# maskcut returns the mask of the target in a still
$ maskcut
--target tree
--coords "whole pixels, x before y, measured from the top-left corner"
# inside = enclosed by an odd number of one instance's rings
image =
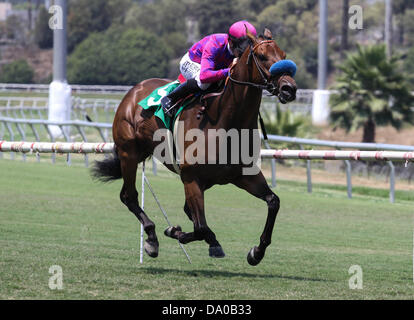
[[[259,1],[255,0],[237,0],[236,4],[238,12],[243,13],[244,17],[244,19],[249,20],[255,22],[257,15],[262,11],[268,6],[273,4],[277,1],[273,0],[263,0]]]
[[[409,48],[414,46],[414,9],[410,9],[405,12],[404,20],[405,32],[405,42]]]
[[[257,23],[260,30],[266,27],[272,30],[273,34],[284,39],[287,47],[294,47],[298,45],[302,46],[304,42],[312,42],[317,39],[317,33],[316,34],[318,20],[317,19],[316,8],[317,0],[279,0],[274,4],[269,6],[264,9],[257,18]],[[312,40],[312,36],[316,37]]]
[[[343,57],[345,52],[348,48],[348,23],[349,15],[348,17],[349,5],[349,0],[343,0],[342,17],[342,21],[341,40],[341,56]]]
[[[11,15],[7,17],[7,18],[4,25],[4,29],[0,31],[2,31],[5,37],[6,38],[15,40],[21,44],[25,44],[25,33],[23,25],[22,19],[15,15]]]
[[[257,17],[256,27],[259,33],[266,27],[271,30],[279,47],[287,53],[287,58],[295,61],[299,67],[296,77],[297,83],[300,88],[313,88],[316,81],[317,67],[317,42],[318,36],[317,31],[318,17],[316,4],[318,2],[314,0],[278,0],[263,9]]]
[[[226,33],[233,22],[240,20],[245,17],[237,11],[237,4],[235,0],[221,1],[223,0],[199,0],[195,6],[194,11],[197,19],[199,23],[200,33],[203,37],[213,33]]]
[[[398,35],[397,39],[400,45],[403,45],[405,41],[406,31],[406,24],[411,22],[409,21],[411,20],[407,20],[406,13],[409,9],[414,9],[414,4],[412,1],[400,0],[393,0],[392,7],[393,13],[394,13],[397,26],[398,30]]]
[[[414,47],[413,47],[408,51],[406,59],[404,61],[404,68],[405,72],[409,75],[409,80],[411,84],[410,91],[414,92]]]
[[[74,0],[69,2],[68,25],[68,51],[72,52],[75,47],[78,44],[88,37],[88,35],[94,32],[99,32],[107,30],[113,23],[118,24],[122,23],[127,11],[131,5],[131,0],[109,0],[105,1],[97,0]]]
[[[35,36],[34,34],[35,41],[39,48],[44,49],[52,48],[53,46],[53,31],[50,29],[49,24],[49,19],[50,17],[48,12],[44,6],[40,6],[39,12],[35,27]]]
[[[0,82],[7,83],[33,83],[34,71],[25,60],[17,60],[3,66],[0,75]]]
[[[104,33],[96,33],[92,34],[78,46],[68,59],[68,80],[72,83],[84,84],[133,85],[147,78],[156,77],[165,77],[168,73],[169,51],[163,42],[153,34],[140,29],[130,29],[125,31],[120,27],[112,27]]]
[[[179,32],[186,33],[186,23],[185,18],[191,10],[192,5],[185,2],[185,0],[160,0],[153,3],[149,3],[145,5],[135,5],[128,13],[125,20],[126,24],[130,27],[141,27],[144,29],[150,29],[155,34],[161,36],[172,33]]]
[[[191,8],[191,4],[185,3],[189,0],[161,0],[157,2],[144,4],[134,4],[125,16],[125,24],[127,28],[139,28],[146,29],[150,28],[151,32],[162,38],[162,39],[168,46],[173,54],[173,57],[182,57],[188,49],[193,44],[187,43],[186,24],[187,8]]]
[[[334,128],[342,127],[348,132],[363,127],[363,142],[375,142],[375,130],[377,125],[382,126],[390,125],[399,130],[404,123],[414,124],[414,114],[411,109],[414,105],[414,98],[408,88],[405,74],[400,71],[399,64],[399,57],[394,56],[388,61],[384,45],[377,45],[367,47],[357,46],[357,53],[349,55],[339,68],[341,72],[333,89],[338,92],[331,97],[331,120]]]

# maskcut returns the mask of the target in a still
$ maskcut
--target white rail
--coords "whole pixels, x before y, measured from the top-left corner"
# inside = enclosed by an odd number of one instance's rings
[[[329,160],[353,160],[357,161],[361,160],[368,161],[410,161],[414,162],[414,152],[382,151],[344,151],[322,150],[279,150],[265,149],[261,151],[261,157],[265,159],[303,159],[310,160],[314,159]],[[18,142],[0,141],[0,152],[44,153],[80,153],[84,154],[89,153],[111,153],[114,149],[114,144],[105,142],[97,143],[74,142],[72,143],[56,142],[52,143],[48,142]]]
[[[262,158],[289,159],[298,159],[313,160],[317,159],[322,160],[353,160],[357,161],[361,160],[368,161],[414,161],[414,152],[385,151],[338,151],[332,150],[328,151],[324,150],[261,150],[261,154]]]
[[[109,153],[113,152],[114,144],[112,143],[84,143],[80,142],[68,143],[54,142],[56,143],[42,142],[16,142],[0,141],[0,152],[10,152],[33,153],[56,153],[60,154],[75,153],[83,154],[92,153]]]

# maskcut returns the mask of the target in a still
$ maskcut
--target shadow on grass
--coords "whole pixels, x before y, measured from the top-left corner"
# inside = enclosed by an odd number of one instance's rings
[[[240,272],[219,271],[215,270],[182,270],[165,268],[153,267],[147,267],[140,269],[144,271],[149,274],[153,274],[155,275],[160,274],[183,275],[189,277],[198,277],[200,276],[206,278],[224,277],[225,278],[239,277],[252,278],[261,279],[259,278],[268,279],[284,279],[300,281],[326,282],[334,282],[334,280],[322,279],[311,278],[296,276],[292,276],[273,274],[263,274]]]

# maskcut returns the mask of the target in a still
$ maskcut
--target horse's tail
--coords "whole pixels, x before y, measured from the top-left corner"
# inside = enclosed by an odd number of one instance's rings
[[[91,170],[91,174],[92,178],[101,182],[110,182],[122,178],[121,165],[120,159],[119,159],[117,151],[115,147],[112,155],[108,157],[101,161],[95,161],[95,162]]]

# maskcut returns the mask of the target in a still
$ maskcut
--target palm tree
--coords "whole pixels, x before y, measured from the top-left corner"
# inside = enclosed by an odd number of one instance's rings
[[[295,116],[290,110],[282,111],[279,106],[280,105],[276,105],[276,112],[272,113],[266,110],[262,110],[264,121],[267,131],[271,134],[294,137],[297,136],[302,136],[307,130],[306,125],[305,118],[301,116]]]
[[[414,114],[412,109],[414,105],[414,97],[408,89],[406,77],[399,66],[399,57],[394,56],[387,60],[385,45],[366,46],[357,46],[357,53],[349,54],[344,62],[339,68],[341,72],[333,88],[337,92],[331,96],[331,121],[335,128],[339,127],[344,128],[348,132],[363,128],[363,142],[375,142],[375,132],[376,126],[385,126],[390,125],[399,130],[405,122],[414,124]]]

